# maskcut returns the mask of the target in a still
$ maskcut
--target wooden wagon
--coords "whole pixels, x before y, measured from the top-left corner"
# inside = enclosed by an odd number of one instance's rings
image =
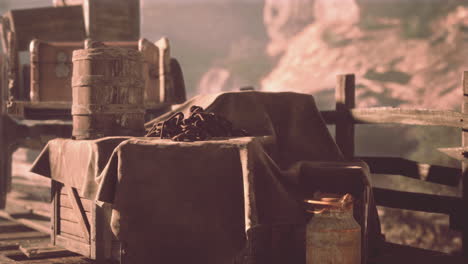
[[[84,1],[56,1],[56,7],[51,7],[17,10],[11,10],[2,17],[1,36],[3,51],[0,57],[0,89],[1,93],[0,134],[1,157],[0,162],[0,208],[5,208],[6,194],[10,186],[12,154],[20,146],[40,149],[52,137],[71,137],[71,54],[73,50],[81,48],[86,38],[104,42],[109,45],[138,49],[144,55],[144,72],[146,92],[145,101],[145,108],[149,118],[167,110],[173,104],[185,100],[185,89],[181,68],[177,60],[170,56],[170,46],[165,38],[155,44],[140,38],[140,0],[120,1],[99,0],[95,1],[86,0]],[[29,52],[29,58],[27,62],[20,58]]]

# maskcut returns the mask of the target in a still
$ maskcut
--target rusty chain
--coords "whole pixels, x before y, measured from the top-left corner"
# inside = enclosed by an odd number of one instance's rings
[[[144,137],[160,137],[161,139],[165,139],[169,138],[175,141],[201,141],[209,139],[213,137],[235,137],[248,136],[248,133],[242,129],[234,129],[232,123],[223,117],[220,116],[213,113],[206,112],[201,106],[192,106],[190,109],[190,116],[184,120],[184,115],[181,111],[174,114],[165,121],[155,124],[147,133]]]

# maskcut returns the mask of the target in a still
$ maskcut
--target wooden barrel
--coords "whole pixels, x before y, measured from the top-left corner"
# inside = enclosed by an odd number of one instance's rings
[[[116,136],[120,135],[139,136],[144,135],[144,83],[142,73],[143,60],[140,52],[134,50],[102,45],[73,51],[72,101],[73,131],[73,139],[91,139],[108,136]]]

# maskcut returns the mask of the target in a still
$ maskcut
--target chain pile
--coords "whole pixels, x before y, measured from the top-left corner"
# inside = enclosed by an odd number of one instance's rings
[[[184,120],[184,114],[181,112],[177,112],[165,121],[155,124],[147,133],[145,137],[159,137],[163,139],[171,138],[174,141],[202,141],[214,137],[237,137],[248,136],[248,134],[245,130],[239,129],[234,129],[232,123],[226,119],[213,113],[206,112],[201,106],[192,106],[190,109],[190,116]]]

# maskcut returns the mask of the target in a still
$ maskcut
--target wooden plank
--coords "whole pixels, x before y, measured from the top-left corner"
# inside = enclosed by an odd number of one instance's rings
[[[17,147],[15,135],[21,135],[23,131],[5,114],[2,115],[0,115],[0,168],[0,209],[4,209],[6,205],[7,194],[11,186],[12,160],[12,155]]]
[[[32,231],[31,229],[19,223],[15,222],[5,222],[7,223],[2,223],[0,226],[0,233],[4,234],[9,233],[21,232],[25,232]]]
[[[65,249],[59,247],[53,246],[34,246],[24,245],[26,246],[21,245],[19,248],[21,252],[25,254],[28,258],[41,258],[58,257],[75,255],[77,255]]]
[[[399,175],[435,183],[451,186],[458,186],[460,179],[461,170],[457,168],[452,168],[441,166],[419,163],[406,159],[395,157],[357,157],[367,163],[372,173],[395,175]]]
[[[61,199],[60,207],[64,207],[72,209],[72,204],[69,198],[68,199],[68,195],[60,194],[60,201]],[[85,212],[91,212],[93,203],[91,200],[83,199],[81,201],[83,208]]]
[[[59,246],[63,247],[71,251],[82,255],[86,257],[90,257],[90,245],[76,240],[70,239],[70,237],[65,236],[61,234],[57,236],[56,240],[56,244]]]
[[[8,140],[7,136],[8,131],[6,127],[7,123],[4,115],[6,115],[6,102],[8,98],[8,84],[7,71],[8,61],[6,55],[0,53],[0,209],[4,209],[6,205],[6,200],[7,194],[10,178],[9,179],[11,168],[9,164],[10,161],[8,147]],[[1,25],[2,27],[5,25]]]
[[[159,82],[159,50],[157,46],[149,41],[145,39],[140,39],[138,43],[138,50],[142,53],[144,61],[143,68],[143,72],[145,84],[145,94],[144,99],[145,105],[159,102],[160,83]]]
[[[57,264],[89,264],[94,262],[87,260],[83,257],[75,254],[70,256],[54,257],[42,257],[30,258],[25,255],[22,251],[18,250],[13,251],[5,252],[5,256],[9,259],[15,261],[11,263],[34,264],[52,264],[50,263]],[[69,253],[72,254],[74,253]]]
[[[60,207],[60,219],[66,220],[70,222],[78,223],[78,219],[75,218],[75,214],[73,211],[73,209],[65,207]],[[91,221],[92,217],[92,213],[90,212],[85,212],[87,217],[88,221]]]
[[[85,233],[82,228],[80,223],[76,222],[73,222],[62,219],[60,219],[59,221],[60,227],[60,231],[59,229],[60,234],[65,233],[81,238],[81,240],[88,242],[87,241],[89,240],[85,239]]]
[[[5,264],[17,264],[20,263],[6,255],[12,255],[20,253],[19,249],[11,249],[13,250],[8,250],[1,252],[0,257],[0,263]]]
[[[71,107],[72,103],[67,101],[59,101],[47,102],[43,102],[19,101],[19,100],[14,102],[19,105],[20,105],[25,108],[34,109],[58,109],[60,110],[71,109]]]
[[[63,185],[60,183],[56,181],[52,180],[51,185],[51,191],[52,203],[53,209],[52,207],[51,222],[51,241],[52,245],[56,245],[56,238],[60,229],[60,225],[59,221],[60,217],[60,206],[61,202],[60,191]]]
[[[67,190],[67,188],[62,188],[60,191],[61,194],[64,195],[69,196],[69,194]],[[85,199],[83,200],[88,201],[92,204],[94,204],[94,202],[93,201],[78,194],[78,193],[77,191],[78,197],[81,199]]]
[[[170,48],[170,44],[168,38],[164,37],[154,43],[159,48],[159,102],[164,103],[168,102],[169,98],[168,96],[169,92],[173,90],[173,84],[171,78],[171,70],[170,63],[171,59]]]
[[[91,258],[97,260],[110,259],[112,255],[112,246],[113,248],[112,240],[114,237],[110,227],[111,211],[112,213],[111,204],[105,203],[101,206],[94,205],[93,210],[92,217],[91,224],[92,222],[91,233]]]
[[[10,240],[0,241],[0,251],[9,250],[15,250],[19,249],[19,246],[23,244],[36,245],[44,245],[48,244],[50,240],[46,237],[41,238],[31,239],[26,240],[22,239],[16,239]]]
[[[455,197],[434,195],[428,194],[407,192],[378,188],[373,188],[374,199],[375,199],[377,205],[393,208],[427,212],[433,213],[454,214],[459,210],[462,202],[461,198]]]
[[[0,116],[0,209],[5,208],[6,204],[6,200],[8,188],[7,189],[9,178],[8,171],[9,167],[8,162],[9,160],[7,156],[9,153],[7,150],[6,132],[4,119],[4,115],[2,113]]]
[[[43,42],[37,39],[33,39],[30,44],[30,62],[31,70],[30,74],[31,78],[30,85],[30,98],[31,102],[36,102],[40,101],[40,96],[39,87],[40,83],[39,54],[39,46]]]
[[[463,206],[461,209],[463,222],[465,223],[463,227],[462,234],[462,254],[464,257],[468,257],[468,196],[468,162],[464,161],[462,163],[462,174],[460,188],[462,196]],[[464,71],[463,76],[463,95],[462,114],[468,114],[468,71]],[[468,128],[464,127],[462,130],[462,146],[467,148],[468,144]]]
[[[337,75],[337,86],[335,91],[336,111],[341,114],[341,118],[337,120],[336,127],[336,142],[346,159],[352,160],[354,155],[354,125],[351,119],[348,118],[349,111],[355,107],[355,76],[352,74],[348,74],[344,75]]]
[[[47,41],[81,41],[86,38],[83,15],[83,9],[79,6],[67,6],[63,7],[49,7],[29,9],[13,10],[7,13],[6,16],[10,22],[12,30],[16,36],[18,51],[26,51],[29,47],[30,41],[35,38]]]
[[[27,232],[7,233],[1,233],[0,236],[0,240],[10,240],[23,239],[27,239],[40,238],[47,237],[50,235],[41,232],[33,231],[27,231]]]
[[[373,108],[357,108],[353,109],[349,112],[349,116],[355,124],[399,124],[410,125],[433,126],[439,126],[461,128],[468,129],[468,115],[464,113],[454,112],[456,111],[440,110],[416,109],[408,109],[389,107],[377,107]],[[321,111],[322,116],[327,124],[336,124],[343,114],[336,111]]]
[[[48,225],[44,225],[44,222],[26,218],[20,218],[16,220],[19,223],[23,224],[23,225],[46,234],[50,234],[50,226]]]
[[[132,40],[137,41],[140,37],[140,0],[84,0],[83,7],[86,32],[87,37],[97,41],[128,41]]]
[[[80,198],[76,190],[77,189],[71,188],[73,187],[64,186],[63,188],[67,190],[68,194],[68,197],[71,203],[74,213],[75,211],[75,216],[78,220],[80,225],[83,232],[83,236],[86,241],[89,241],[90,237],[90,227],[89,222],[86,217],[85,210],[84,210],[82,205],[81,204]],[[62,226],[62,231],[64,230],[64,226]],[[62,220],[61,223],[62,225]]]

